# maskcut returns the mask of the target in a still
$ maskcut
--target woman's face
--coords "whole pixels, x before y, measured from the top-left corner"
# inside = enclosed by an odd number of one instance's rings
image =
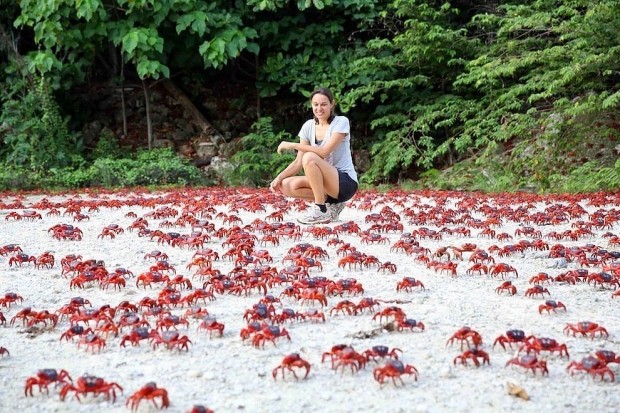
[[[316,118],[322,123],[327,122],[332,112],[334,106],[327,96],[318,93],[313,96],[311,101],[313,113]]]

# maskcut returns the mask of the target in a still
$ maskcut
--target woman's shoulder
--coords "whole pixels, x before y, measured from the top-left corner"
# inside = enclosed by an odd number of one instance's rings
[[[346,116],[340,115],[336,115],[332,121],[332,126],[348,126],[349,124],[349,120]]]

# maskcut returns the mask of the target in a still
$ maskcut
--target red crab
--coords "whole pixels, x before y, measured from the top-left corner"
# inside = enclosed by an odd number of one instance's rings
[[[506,367],[510,365],[516,365],[527,369],[531,369],[534,375],[536,374],[536,369],[540,370],[542,375],[548,375],[547,364],[545,360],[538,360],[537,355],[524,355],[526,356],[517,357],[510,360],[506,363]]]
[[[252,322],[248,323],[247,327],[240,330],[240,336],[242,339],[244,341],[252,336],[253,334],[258,332],[267,327],[267,324],[263,323],[261,323],[254,321],[256,322]]]
[[[214,413],[214,411],[202,405],[195,405],[192,408],[185,413]]]
[[[377,272],[384,271],[388,271],[393,274],[397,272],[397,267],[394,263],[387,261],[380,265]]]
[[[189,322],[186,318],[173,315],[166,314],[158,318],[156,325],[156,330],[169,330],[174,327],[175,331],[179,325],[182,325],[189,329]]]
[[[488,275],[488,266],[484,264],[480,263],[476,263],[466,271],[469,275],[476,273],[480,275],[483,273]]]
[[[73,325],[61,335],[60,340],[61,341],[64,339],[68,341],[73,339],[73,337],[77,336],[81,337],[85,335],[94,333],[94,331],[90,328],[86,328],[86,330],[83,326],[79,325]]]
[[[22,216],[17,212],[15,211],[11,211],[6,215],[5,220],[7,220],[12,219],[17,221],[22,220]]]
[[[606,329],[596,323],[591,322],[587,321],[583,321],[575,324],[568,323],[563,330],[568,336],[572,331],[573,337],[577,333],[581,333],[583,337],[589,335],[593,340],[598,332],[601,339],[603,336],[608,337],[609,335]]]
[[[347,367],[350,367],[352,373],[355,373],[361,369],[364,368],[367,362],[365,357],[361,354],[356,352],[351,346],[346,346],[336,351],[332,356],[332,368],[337,371],[338,369],[342,369],[342,374],[344,371]]]
[[[297,312],[290,308],[283,308],[280,314],[274,313],[272,319],[275,323],[280,324],[284,323],[288,321],[299,321],[304,320],[305,317],[304,314]]]
[[[477,359],[482,359],[482,364],[490,364],[489,355],[485,351],[475,348],[474,349],[466,350],[460,355],[453,360],[453,364],[456,365],[458,360],[462,364],[466,366],[467,364],[467,359],[472,360],[475,366],[478,367],[480,366],[480,361]]]
[[[333,307],[330,311],[330,316],[335,312],[336,314],[340,313],[350,315],[356,315],[356,311],[357,305],[351,301],[349,300],[342,300]]]
[[[162,260],[158,260],[154,265],[149,268],[150,272],[163,272],[168,271],[174,274],[176,274],[176,269],[172,265],[167,262],[169,261]]]
[[[406,292],[410,292],[413,288],[419,287],[424,290],[425,290],[425,288],[424,284],[420,281],[412,277],[404,277],[401,281],[397,282],[396,287],[396,291],[398,292],[402,290]]]
[[[116,400],[116,392],[118,389],[121,393],[124,389],[118,384],[114,382],[107,382],[102,378],[89,375],[85,375],[78,378],[76,384],[67,384],[60,390],[60,400],[64,401],[68,393],[71,391],[75,392],[75,397],[80,401],[80,395],[85,395],[91,392],[95,397],[103,393],[107,399],[111,398],[113,402]]]
[[[366,309],[370,309],[372,312],[376,306],[380,306],[380,302],[377,300],[373,298],[369,297],[365,297],[361,299],[360,300],[356,307],[356,313],[363,313]]]
[[[502,277],[506,276],[510,274],[514,274],[517,279],[518,277],[518,271],[513,267],[507,264],[503,263],[498,263],[496,264],[491,266],[490,270],[489,271],[492,276],[496,276],[498,275]]]
[[[398,352],[402,355],[403,351],[398,348],[394,348],[390,350],[389,347],[382,345],[375,345],[371,349],[365,350],[362,354],[366,359],[366,361],[370,361],[371,359],[377,363],[377,359],[392,358],[398,360],[399,358]]]
[[[7,356],[10,355],[9,351],[7,351],[9,350],[3,347],[0,347],[0,357],[4,357],[5,353]]]
[[[261,303],[258,303],[253,305],[252,309],[247,309],[244,314],[244,320],[249,321],[254,321],[261,320],[270,319],[274,316],[276,311],[274,306],[270,304],[269,305]]]
[[[164,275],[160,272],[156,271],[150,271],[140,274],[136,279],[136,287],[142,285],[145,290],[148,285],[151,289],[151,283],[166,283],[170,281],[170,279],[168,276]]]
[[[495,290],[497,294],[500,294],[505,291],[509,294],[514,296],[517,292],[517,288],[513,285],[511,281],[504,281],[501,285],[496,288]]]
[[[160,334],[156,330],[152,330],[150,334],[153,348],[156,349],[159,344],[164,344],[167,349],[171,350],[176,347],[180,351],[184,348],[187,352],[189,349],[188,344],[192,343],[186,335],[182,336],[181,337],[177,331],[165,331]]]
[[[596,350],[595,355],[598,359],[607,364],[612,363],[620,363],[620,356],[617,356],[613,351],[605,350]]]
[[[88,352],[89,347],[93,353],[97,350],[97,351],[101,351],[102,348],[106,346],[106,341],[102,338],[92,333],[90,333],[83,336],[82,338],[78,343],[78,348],[80,348],[83,344]]]
[[[126,402],[126,406],[129,406],[133,412],[137,411],[139,405],[142,400],[150,400],[156,408],[163,409],[168,408],[170,404],[167,390],[164,388],[158,388],[155,382],[149,382],[130,396]],[[161,402],[161,406],[158,406],[155,399],[159,398]]]
[[[550,293],[548,289],[543,287],[539,285],[536,285],[526,290],[525,295],[529,297],[530,296],[539,295],[543,298],[545,293],[546,293],[550,295]]]
[[[218,335],[222,338],[225,327],[224,323],[219,323],[214,317],[210,316],[205,316],[207,317],[203,317],[202,321],[198,327],[198,329],[202,329],[207,330],[211,338],[214,331],[220,334]]]
[[[19,253],[9,259],[9,265],[13,267],[13,264],[21,266],[26,263],[26,264],[31,262],[36,264],[36,257],[34,256],[30,256],[27,254],[21,253]]]
[[[275,381],[279,370],[281,370],[283,381],[285,378],[285,371],[290,371],[297,381],[298,378],[297,374],[293,368],[301,368],[305,369],[305,376],[301,379],[306,379],[311,369],[311,365],[298,354],[300,353],[293,353],[284,357],[281,363],[277,367],[273,369],[272,374]]]
[[[304,313],[302,314],[304,318],[304,319],[308,319],[312,321],[319,322],[324,322],[326,321],[324,313],[319,311],[315,309],[309,309]],[[356,310],[357,312],[357,308],[356,306]]]
[[[27,316],[28,320],[27,325],[31,327],[39,323],[43,323],[43,325],[47,327],[48,320],[53,328],[57,325],[59,317],[55,314],[53,314],[46,310],[43,310],[39,312],[34,311],[30,311]]]
[[[548,273],[541,272],[536,275],[530,278],[529,283],[532,284],[536,284],[549,283],[554,279],[547,274]]]
[[[50,253],[52,252],[47,251],[42,254],[36,258],[35,264],[35,268],[39,269],[44,268],[50,269],[53,268],[55,262],[55,258],[53,254]]]
[[[38,371],[36,377],[30,377],[26,379],[24,392],[26,397],[27,395],[33,396],[33,387],[38,386],[40,392],[44,391],[49,394],[48,386],[53,383],[57,385],[60,384],[66,385],[73,381],[72,380],[68,372],[62,369],[58,371],[54,369],[43,369]]]
[[[22,218],[28,220],[33,220],[37,219],[40,220],[42,219],[42,215],[39,213],[33,210],[24,210],[22,213]]]
[[[567,366],[567,370],[572,376],[577,372],[585,372],[591,375],[595,380],[598,375],[603,382],[608,374],[612,383],[615,379],[613,371],[608,367],[606,363],[595,357],[591,356],[586,356],[588,357],[583,358],[581,362],[577,362],[573,361]]]
[[[394,306],[389,306],[382,310],[375,313],[373,317],[373,321],[378,318],[380,323],[382,322],[383,318],[386,318],[386,321],[392,318],[396,320],[402,319],[406,318],[406,314],[400,307]]]
[[[457,271],[456,271],[458,264],[453,262],[447,262],[443,263],[437,263],[434,267],[435,272],[438,272],[443,273],[444,271],[448,273],[453,277],[457,277]]]
[[[467,344],[469,348],[476,348],[482,344],[482,338],[480,334],[466,325],[455,332],[447,341],[446,346],[452,345],[455,340],[461,342],[461,349],[463,348],[463,344]],[[471,338],[471,344],[469,343]]]
[[[416,368],[412,365],[406,364],[408,365],[403,364],[400,360],[388,360],[385,366],[375,368],[373,371],[373,376],[382,386],[385,382],[385,380],[391,378],[394,385],[398,386],[397,379],[404,386],[404,382],[402,376],[406,374],[414,377],[416,382],[419,374]]]
[[[543,311],[547,311],[547,313],[553,312],[557,312],[558,309],[563,309],[566,313],[566,307],[562,302],[553,300],[549,300],[545,301],[545,303],[540,305],[538,309],[540,315]]]
[[[406,314],[400,307],[394,306],[390,306],[374,314],[373,321],[378,317],[380,323],[384,317],[388,320],[391,318],[393,318],[397,320],[406,318]]]
[[[308,304],[312,305],[317,301],[322,307],[327,305],[327,299],[324,293],[322,293],[316,289],[310,288],[302,291],[299,296],[300,302],[301,305]]]
[[[111,238],[112,239],[116,237],[116,235],[118,235],[124,232],[123,228],[116,224],[111,224],[103,228],[102,232],[97,237],[102,239],[107,236]]]
[[[0,299],[0,305],[3,307],[10,308],[11,304],[19,301],[20,303],[23,302],[23,297],[17,294],[12,292],[7,292],[9,293],[5,293],[4,297]]]
[[[137,346],[141,340],[151,338],[151,331],[146,327],[134,327],[129,334],[124,335],[121,340],[120,346],[125,347],[125,344],[128,340],[133,346]]]
[[[560,356],[566,355],[569,359],[569,355],[566,344],[559,344],[556,340],[549,338],[537,338],[533,336],[529,336],[524,340],[524,344],[520,347],[519,352],[524,350],[528,355],[531,351],[536,354],[540,353],[542,351],[547,351],[551,353],[559,352]]]
[[[331,368],[333,369],[336,361],[338,357],[343,350],[349,346],[345,344],[340,344],[332,346],[331,350],[323,353],[321,363],[325,362],[326,357],[329,357],[331,361]]]
[[[522,343],[526,340],[525,333],[521,330],[517,329],[507,330],[505,335],[501,335],[494,341],[493,348],[494,348],[496,344],[500,344],[505,351],[506,349],[505,344],[508,344],[512,349],[512,343]]]
[[[425,329],[425,325],[420,321],[414,320],[416,319],[406,318],[400,318],[396,319],[396,328],[398,331],[402,331],[406,329],[408,329],[412,331],[417,328],[418,329],[422,331],[426,330]]]
[[[257,348],[259,347],[264,348],[265,341],[271,341],[275,345],[275,339],[282,337],[286,337],[290,341],[290,336],[288,332],[285,328],[280,329],[280,327],[273,325],[269,326],[266,326],[259,331],[260,332],[255,333],[252,339],[252,345]]]
[[[157,250],[154,250],[144,256],[144,259],[148,259],[151,258],[159,261],[160,260],[164,260],[165,262],[169,258],[167,254]]]

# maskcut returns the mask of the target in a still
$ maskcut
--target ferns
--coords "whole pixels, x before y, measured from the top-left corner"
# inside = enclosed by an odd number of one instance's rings
[[[237,152],[230,160],[235,167],[229,178],[232,184],[250,186],[265,186],[274,178],[279,171],[283,169],[293,160],[295,156],[290,154],[279,155],[276,151],[278,144],[283,140],[291,139],[291,135],[285,132],[274,133],[272,123],[272,118],[268,117],[260,118],[260,119],[252,125],[252,133],[249,134],[242,138],[243,149]]]

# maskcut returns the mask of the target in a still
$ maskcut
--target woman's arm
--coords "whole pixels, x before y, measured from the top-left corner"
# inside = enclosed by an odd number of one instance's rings
[[[333,132],[326,145],[322,147],[320,146],[313,146],[303,143],[288,142],[284,141],[279,144],[277,151],[280,155],[285,150],[298,150],[298,155],[295,161],[300,158],[300,153],[305,152],[311,152],[316,154],[325,159],[338,145],[342,143],[346,136],[347,135],[344,133]]]
[[[296,175],[302,168],[302,159],[303,153],[302,151],[298,151],[296,158],[283,170],[277,175],[271,183],[269,188],[273,191],[280,190],[283,179]],[[303,146],[310,147],[309,143],[304,143],[307,141],[301,140]]]

